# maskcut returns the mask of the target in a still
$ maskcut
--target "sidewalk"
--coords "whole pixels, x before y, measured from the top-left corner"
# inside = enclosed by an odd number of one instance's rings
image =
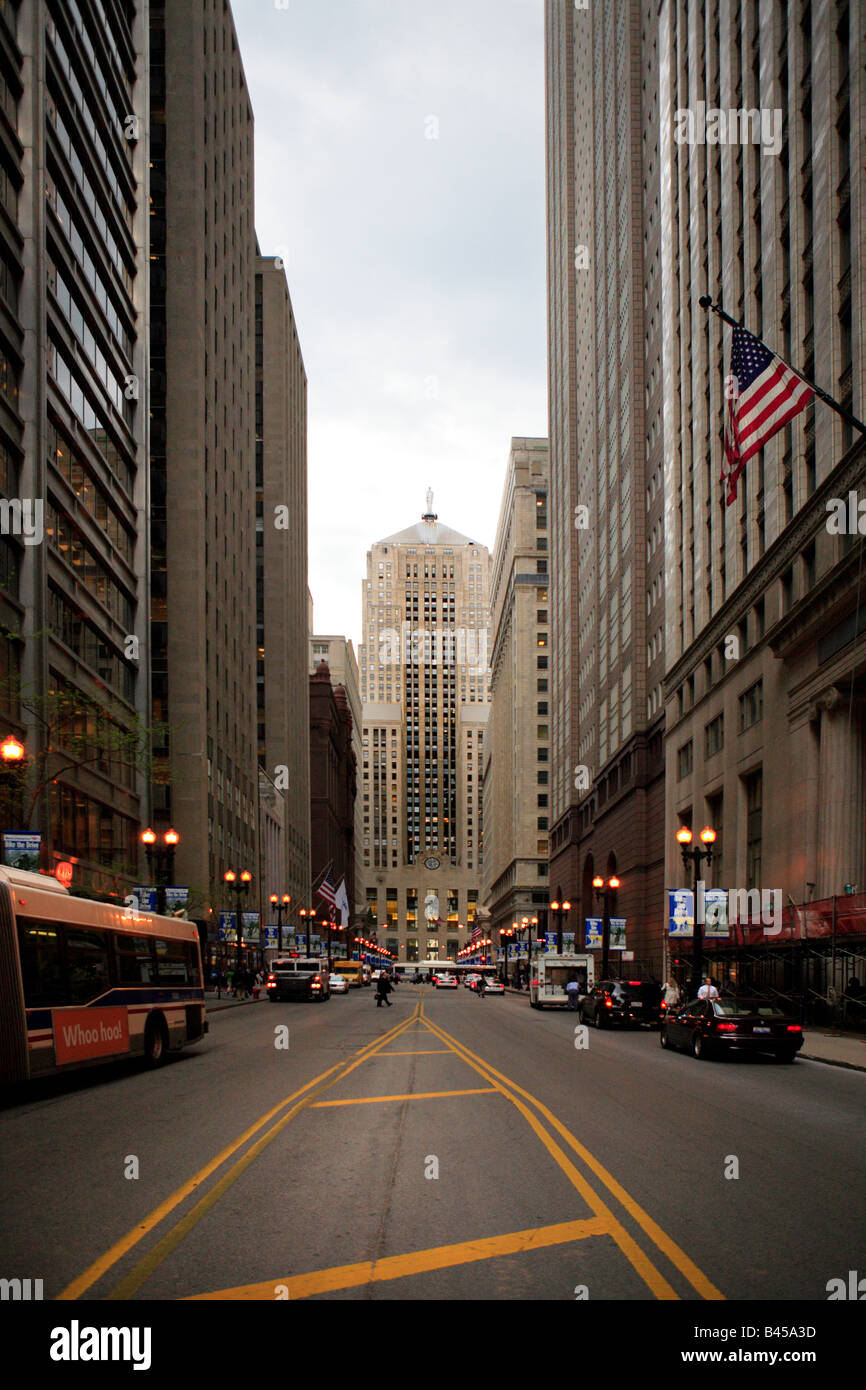
[[[266,1002],[268,997],[266,989],[263,985],[260,989],[259,998],[255,999],[248,997],[244,999],[237,999],[226,991],[222,991],[222,997],[218,999],[215,990],[205,990],[205,998],[206,1014],[229,1008],[238,1007],[248,1004]]]
[[[805,1027],[803,1049],[797,1054],[801,1058],[850,1069],[866,1071],[866,1034],[847,1031]],[[528,993],[509,986],[506,992],[528,1000]]]

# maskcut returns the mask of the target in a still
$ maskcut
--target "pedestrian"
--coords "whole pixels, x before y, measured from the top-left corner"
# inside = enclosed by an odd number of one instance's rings
[[[680,992],[679,987],[674,980],[668,980],[664,986],[664,1000],[666,1013],[676,1009],[680,1002]]]
[[[709,976],[706,976],[703,985],[699,988],[698,995],[698,999],[709,1000],[714,1000],[719,998],[719,992]]]
[[[388,995],[391,991],[391,986],[386,972],[382,971],[379,976],[376,987],[376,997],[377,1007],[381,1007],[383,1001],[391,1008],[391,1002],[388,998]]]
[[[569,979],[566,986],[566,991],[568,999],[568,1008],[572,1010],[577,1010],[578,1006],[579,983],[576,977],[572,975]]]
[[[485,989],[486,983],[484,975],[480,975],[476,987],[476,993],[479,998],[483,998],[485,995]]]

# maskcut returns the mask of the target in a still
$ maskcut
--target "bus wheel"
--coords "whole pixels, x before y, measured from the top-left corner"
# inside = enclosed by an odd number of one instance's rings
[[[151,1066],[158,1066],[164,1061],[168,1048],[168,1039],[165,1023],[161,1016],[151,1015],[148,1019],[145,1030],[144,1045],[144,1052],[147,1063]]]

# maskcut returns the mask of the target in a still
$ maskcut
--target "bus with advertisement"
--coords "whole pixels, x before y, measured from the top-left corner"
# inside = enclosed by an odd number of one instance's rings
[[[208,1032],[198,931],[195,923],[74,896],[52,876],[0,866],[0,1010],[4,1025],[0,1032],[0,1084],[16,1083],[127,1057],[144,1057],[150,1065],[160,1064],[168,1053],[199,1041]]]

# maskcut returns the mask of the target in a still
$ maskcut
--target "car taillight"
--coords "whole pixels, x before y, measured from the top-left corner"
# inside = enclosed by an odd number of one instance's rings
[[[663,999],[660,1003],[660,1010],[663,1011],[665,1010],[667,1006],[664,1000]]]
[[[270,974],[267,979],[267,984],[271,984],[276,982],[274,974]]]
[[[721,1022],[716,1022],[715,1026],[718,1031],[737,1031],[737,1023]]]
[[[789,1032],[801,1033],[802,1029],[801,1025],[787,1025],[786,1031]]]
[[[610,997],[605,997],[605,1008],[613,1008],[613,1002]]]

